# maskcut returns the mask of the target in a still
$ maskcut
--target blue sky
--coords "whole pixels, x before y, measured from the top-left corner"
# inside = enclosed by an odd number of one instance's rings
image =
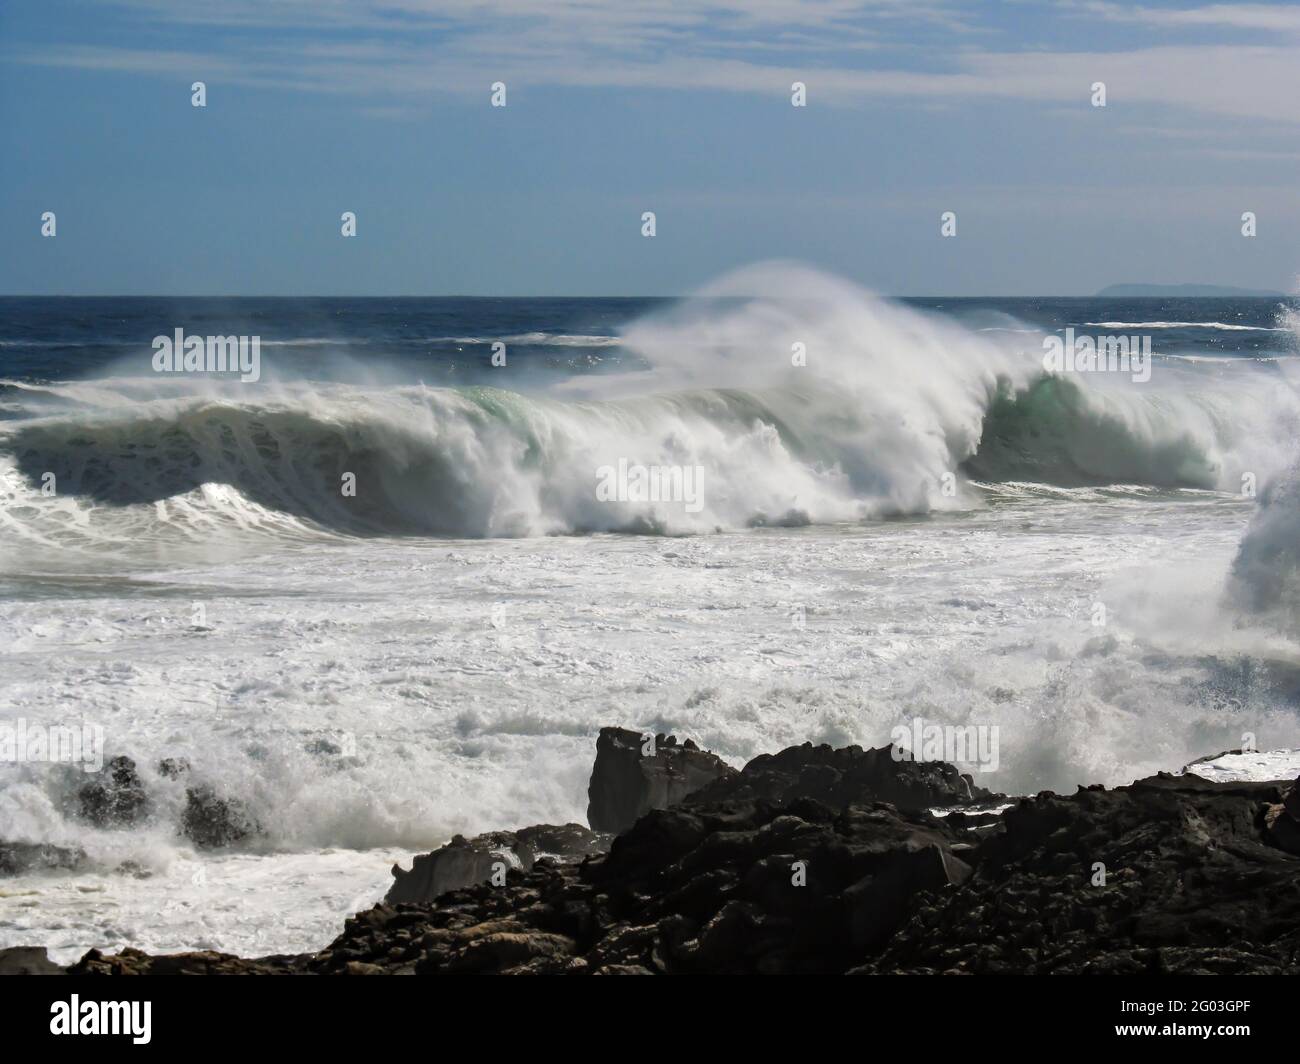
[[[52,294],[476,294],[670,295],[689,291],[730,268],[769,257],[802,259],[890,294],[1088,294],[1111,282],[1195,282],[1294,290],[1300,252],[1300,5],[795,0],[129,0],[5,0],[0,22],[0,292]],[[940,237],[941,212],[957,212],[957,237]],[[339,215],[356,211],[358,237],[341,237]],[[790,106],[792,81],[807,84],[808,107]],[[40,236],[41,212],[56,212],[58,236]],[[506,82],[508,106],[490,107],[490,85]],[[658,235],[641,237],[640,214],[656,211]],[[191,83],[206,82],[207,108],[191,107]],[[1259,235],[1242,237],[1240,215],[1255,211]],[[1091,84],[1106,83],[1107,107],[1091,106]]]

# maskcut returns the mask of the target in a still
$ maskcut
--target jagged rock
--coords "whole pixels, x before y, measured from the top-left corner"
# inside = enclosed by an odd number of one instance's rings
[[[872,948],[882,944],[900,923],[913,897],[920,891],[937,891],[947,886],[959,886],[970,877],[973,870],[941,842],[918,842],[914,836],[895,851],[891,859],[875,872],[846,889],[845,894],[849,915],[850,935],[854,946]]]
[[[252,961],[201,953],[154,958],[130,949],[116,956],[89,955],[72,970],[80,974],[247,971],[314,972],[324,974],[386,973],[635,974],[678,972],[837,972],[861,960],[864,948],[906,916],[912,895],[962,878],[965,869],[953,848],[959,838],[936,818],[909,819],[888,806],[854,807],[840,814],[814,801],[798,801],[784,808],[761,802],[651,811],[615,843],[609,854],[566,865],[540,858],[529,872],[508,877],[505,886],[479,884],[444,895],[437,904],[382,904],[349,919],[339,939],[315,955]]]
[[[529,872],[510,875],[504,886],[479,884],[442,895],[437,906],[385,903],[349,919],[340,938],[304,963],[311,972],[345,974],[360,965],[377,965],[388,973],[641,974],[660,972],[754,972],[843,971],[861,954],[859,942],[887,933],[907,912],[911,895],[962,879],[969,872],[952,848],[959,837],[936,818],[908,819],[884,804],[837,813],[817,802],[802,801],[783,808],[763,802],[650,811],[616,841],[608,856],[592,856],[578,865],[539,858]]]
[[[674,736],[656,735],[653,757],[642,754],[649,738],[628,729],[607,727],[601,729],[597,742],[597,754],[589,785],[588,823],[594,831],[617,833],[627,829],[649,810],[669,808],[693,792],[715,780],[734,776],[736,771],[715,755],[701,750],[689,739],[679,745]]]
[[[261,833],[262,828],[238,799],[220,796],[209,784],[195,783],[186,787],[186,804],[182,810],[179,831],[201,849],[218,849]],[[180,757],[162,759],[158,764],[158,774],[167,779],[180,779],[191,775],[192,769],[188,759]]]
[[[888,772],[876,751],[804,747],[752,762],[746,774],[714,784],[721,798],[706,802],[699,794],[670,808],[648,810],[601,855],[576,860],[536,856],[530,869],[511,872],[503,885],[478,883],[448,892],[433,904],[382,904],[349,918],[337,939],[318,953],[247,960],[209,952],[153,957],[130,949],[109,957],[93,951],[71,969],[79,974],[190,972],[579,974],[891,972],[1032,973],[1300,973],[1300,859],[1276,845],[1275,830],[1292,792],[1279,784],[1212,783],[1193,775],[1154,777],[1120,789],[1084,788],[1071,797],[1046,793],[1019,801],[991,825],[957,813],[944,817],[861,798],[890,789],[910,803],[945,805],[960,778],[951,766],[918,765]],[[463,846],[522,845],[520,831],[458,841]]]
[[[165,778],[172,779],[179,778],[189,772],[190,764],[187,758],[176,757],[178,758],[163,758],[158,765],[159,774]]]
[[[306,971],[306,957],[280,955],[253,959],[209,951],[200,951],[156,956],[128,947],[117,954],[106,955],[94,948],[66,970],[71,975],[166,975],[297,974]]]
[[[45,947],[11,947],[0,949],[0,975],[60,975],[65,974],[64,968],[49,960]]]
[[[117,756],[96,777],[77,791],[79,817],[99,827],[109,828],[129,826],[147,817],[154,808],[133,760],[126,756]],[[261,832],[261,827],[238,799],[219,796],[208,784],[196,784],[186,788],[186,803],[181,815],[179,830],[200,848],[209,849],[221,848]],[[191,766],[186,758],[164,758],[158,764],[158,773],[165,779],[179,779],[191,773]],[[0,871],[4,870],[7,861],[41,858],[39,852],[12,850],[17,844],[0,844]],[[49,854],[45,863],[51,867],[70,867],[75,851],[55,852],[58,848],[42,847]]]
[[[214,849],[227,846],[261,832],[261,828],[237,799],[220,797],[208,785],[199,785],[186,789],[186,805],[181,818],[181,832],[202,849]]]
[[[845,970],[863,945],[889,933],[905,915],[913,894],[963,880],[970,872],[952,849],[958,837],[935,818],[909,819],[887,806],[854,807],[840,814],[812,800],[781,807],[761,802],[652,810],[615,841],[608,856],[565,867],[545,860],[503,887],[479,885],[444,896],[437,908],[382,905],[349,921],[343,936],[311,962],[312,970],[339,971],[352,959],[421,972],[487,971],[604,974],[639,972],[808,972]]]
[[[1300,860],[1267,843],[1263,813],[1281,797],[1277,784],[1213,783],[1195,776],[1160,775],[1113,791],[1091,786],[1067,798],[1049,793],[1022,800],[1004,815],[1004,830],[982,841],[973,852],[974,876],[961,887],[936,896],[918,895],[911,918],[890,940],[881,955],[862,966],[863,972],[1084,973],[1264,973],[1297,971],[1300,952]]]
[[[748,762],[738,774],[727,776],[695,791],[686,798],[687,804],[713,804],[721,801],[762,799],[782,803],[808,797],[839,809],[851,803],[881,801],[905,810],[920,810],[935,806],[963,805],[1002,797],[977,786],[953,766],[943,762],[920,762],[911,760],[910,754],[891,746],[865,750],[855,745],[835,750],[828,745],[803,744],[772,755],[762,755]]]
[[[86,858],[85,852],[78,848],[64,847],[41,843],[0,841],[0,875],[16,875],[34,871],[63,869],[70,870],[79,867]]]
[[[429,853],[415,856],[408,872],[395,863],[391,871],[395,882],[384,897],[387,904],[432,902],[447,892],[489,880],[498,863],[509,869],[519,869],[524,866],[511,848],[510,832],[500,832],[478,836],[471,840],[457,834],[447,845]]]
[[[507,871],[529,871],[539,857],[549,857],[559,862],[576,862],[586,856],[606,852],[611,838],[573,823],[561,826],[539,825],[512,832],[492,832],[468,839],[458,834],[446,845],[430,853],[416,856],[408,872],[395,865],[392,870],[395,881],[385,899],[388,904],[430,902],[451,891],[489,881],[498,865],[504,865]]]
[[[1264,824],[1268,841],[1291,854],[1300,855],[1300,780],[1296,780],[1285,792],[1280,803],[1270,804],[1264,813]]]
[[[150,809],[150,802],[133,760],[125,756],[116,756],[93,779],[78,790],[79,811],[81,818],[98,827],[105,828],[128,826],[146,817]]]
[[[1268,806],[1264,819],[1267,838],[1272,844],[1289,853],[1300,855],[1300,825],[1288,812],[1284,804],[1280,803]]]

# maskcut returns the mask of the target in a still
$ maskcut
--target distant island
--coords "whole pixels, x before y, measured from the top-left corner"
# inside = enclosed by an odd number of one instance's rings
[[[1123,298],[1170,297],[1195,298],[1214,297],[1234,297],[1285,298],[1285,293],[1269,290],[1262,290],[1203,284],[1183,284],[1171,285],[1149,284],[1119,284],[1106,287],[1096,293],[1096,298]]]

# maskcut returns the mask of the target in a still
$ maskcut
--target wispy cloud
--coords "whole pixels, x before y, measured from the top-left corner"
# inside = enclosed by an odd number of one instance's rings
[[[234,28],[292,28],[315,31],[335,29],[405,30],[524,26],[538,32],[553,27],[631,45],[675,32],[712,28],[740,34],[782,31],[859,32],[871,24],[885,29],[891,23],[927,23],[959,29],[971,21],[961,4],[930,0],[652,0],[548,0],[544,5],[530,0],[256,0],[107,0],[112,6],[146,15],[149,21]]]
[[[807,82],[812,100],[847,105],[905,101],[956,105],[998,100],[1086,108],[1092,82],[1106,82],[1110,107],[1121,111],[1139,106],[1287,124],[1297,121],[1300,75],[1294,47],[1272,41],[1237,44],[1153,44],[1121,50],[988,49],[985,37],[970,34],[972,9],[906,0],[723,0],[689,4],[679,0],[556,0],[542,9],[530,0],[223,0],[119,0],[119,6],[156,29],[155,48],[66,43],[8,54],[23,63],[151,75],[219,78],[229,83],[358,97],[359,106],[394,107],[431,94],[480,94],[498,78],[517,86],[691,90],[784,95],[794,80]],[[1300,25],[1300,6],[1220,5],[1196,8],[1123,8],[1111,3],[1084,3],[1065,8],[1101,20],[1123,19],[1155,25],[1231,25],[1263,32]],[[165,28],[200,24],[220,29],[202,51],[171,48]],[[913,39],[921,25],[940,42],[919,59],[914,50],[896,47],[893,35],[904,24]]]
[[[1211,28],[1300,33],[1300,5],[1240,4],[1216,4],[1186,8],[1123,5],[1103,0],[1072,4],[1079,11],[1113,21],[1129,22],[1167,28]]]

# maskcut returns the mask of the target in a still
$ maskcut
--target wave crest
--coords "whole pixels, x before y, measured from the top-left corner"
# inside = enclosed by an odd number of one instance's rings
[[[529,395],[502,389],[275,382],[246,385],[119,379],[3,389],[10,416],[0,426],[4,498],[0,516],[10,535],[57,544],[61,531],[130,528],[131,537],[213,523],[295,532],[481,537],[612,531],[687,533],[768,523],[836,522],[966,505],[951,488],[958,473],[983,481],[1034,481],[1061,486],[1118,483],[1234,490],[1241,469],[1266,470],[1275,424],[1295,411],[1244,366],[1233,382],[1175,369],[1169,387],[1046,375],[1034,342],[989,336],[875,297],[814,271],[770,265],[739,272],[690,301],[632,324],[623,341],[649,370],[609,376],[578,376],[548,394]],[[598,499],[600,470],[620,463],[699,469],[701,502],[693,509],[674,499]],[[52,472],[58,485],[57,504],[40,494],[42,479]]]

